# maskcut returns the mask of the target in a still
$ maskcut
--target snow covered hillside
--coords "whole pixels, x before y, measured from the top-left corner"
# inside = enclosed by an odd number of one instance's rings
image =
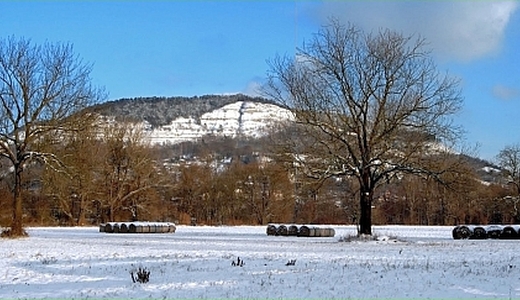
[[[414,298],[429,299],[494,298],[511,299],[520,297],[520,257],[517,240],[452,240],[451,234],[452,227],[398,226],[374,226],[374,233],[380,237],[377,241],[340,241],[343,237],[355,234],[355,226],[334,226],[336,237],[315,238],[267,236],[265,226],[244,226],[200,227],[178,226],[175,234],[112,234],[100,233],[97,228],[28,228],[29,238],[10,240],[0,240],[0,297],[6,299],[70,299],[77,298],[160,299],[230,298],[243,299],[335,299]],[[134,283],[130,273],[141,268],[150,271],[148,283]],[[245,263],[238,265],[232,263],[239,259]]]
[[[203,114],[200,118],[192,117],[180,117],[174,120],[169,124],[157,127],[145,123],[145,128],[147,136],[152,144],[173,144],[186,141],[194,141],[204,136],[209,135],[225,137],[235,137],[239,136],[256,138],[266,135],[271,128],[278,122],[292,119],[289,111],[273,104],[247,101],[238,101]]]

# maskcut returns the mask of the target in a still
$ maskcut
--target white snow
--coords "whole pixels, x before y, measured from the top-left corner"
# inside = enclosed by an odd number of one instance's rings
[[[28,228],[30,237],[16,240],[0,239],[0,297],[13,299],[30,298],[277,298],[502,298],[520,298],[520,274],[518,240],[453,240],[451,236],[452,227],[384,226],[373,227],[378,240],[342,242],[346,236],[355,234],[355,226],[332,226],[336,231],[336,237],[316,238],[266,236],[266,226],[244,226],[200,227],[178,226],[175,234],[112,234],[100,233],[98,228]],[[150,282],[143,284],[132,282],[130,272],[140,267],[150,270]],[[238,257],[245,262],[242,267],[231,265]],[[296,260],[295,266],[285,266],[290,260]]]
[[[150,126],[143,126],[151,129],[147,132],[150,143],[155,144],[173,144],[186,141],[194,141],[206,135],[211,135],[231,137],[242,135],[249,137],[260,137],[266,134],[274,123],[291,119],[291,112],[276,105],[266,103],[238,101],[202,115],[199,120],[192,117],[181,117],[174,120],[169,124],[152,129]]]

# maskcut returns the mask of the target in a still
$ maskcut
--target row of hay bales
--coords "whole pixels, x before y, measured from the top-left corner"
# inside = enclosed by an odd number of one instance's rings
[[[107,233],[175,233],[176,227],[174,223],[164,222],[110,222],[108,223],[100,224],[99,231]]]
[[[280,236],[287,236],[310,237],[334,237],[335,233],[335,229],[328,227],[321,227],[309,225],[281,225],[269,224],[266,231],[267,235]]]
[[[452,235],[454,239],[489,239],[520,239],[520,225],[458,225],[452,231]]]

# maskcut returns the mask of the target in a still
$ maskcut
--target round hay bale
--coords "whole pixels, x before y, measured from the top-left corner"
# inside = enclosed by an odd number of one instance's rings
[[[128,232],[131,233],[137,233],[137,231],[138,225],[137,227],[134,223],[130,223],[132,224],[129,224],[128,228]]]
[[[288,229],[286,225],[280,225],[277,229],[277,231],[276,235],[287,236],[288,234]]]
[[[505,226],[502,230],[502,232],[500,236],[501,239],[517,239],[519,238],[519,234],[517,229],[513,226],[509,225],[507,226]]]
[[[313,236],[318,237],[324,237],[325,235],[325,230],[324,228],[316,227],[315,230],[315,235]]]
[[[267,227],[266,232],[266,234],[270,236],[275,235],[276,235],[277,231],[277,227],[275,225],[271,224],[270,223]]]
[[[291,236],[297,236],[299,231],[298,227],[295,225],[290,225],[288,229],[288,235]]]
[[[150,230],[150,225],[148,224],[142,224],[138,226],[141,228],[141,232],[144,233],[148,233],[152,232]]]
[[[500,238],[503,228],[502,226],[498,225],[490,225],[486,227],[486,230],[488,238],[495,239],[496,239]]]
[[[173,233],[177,232],[176,231],[176,226],[173,224],[169,224],[168,227],[168,232]]]
[[[319,236],[318,233],[319,235],[318,228],[316,227],[310,227],[309,230],[309,237],[317,237]]]
[[[473,239],[487,239],[487,233],[484,227],[480,226],[476,226],[473,230],[473,233],[471,237]]]
[[[452,235],[453,239],[461,239],[460,228],[460,226],[455,226],[452,231]]]
[[[120,231],[120,225],[116,223],[115,224],[114,223],[112,227],[113,229],[113,233],[119,233]]]
[[[309,227],[305,225],[304,225],[300,227],[298,234],[298,236],[305,237],[309,237],[310,235],[310,231],[311,231]]]
[[[163,225],[161,224],[157,224],[159,223],[155,224],[156,232],[154,233],[163,233]]]
[[[100,224],[99,227],[99,232],[105,232],[105,228],[106,224]]]
[[[322,237],[334,237],[335,233],[335,230],[332,228],[323,228],[323,230],[321,234]]]
[[[109,223],[108,223],[106,224],[105,225],[105,232],[108,233],[113,233],[113,224]]]
[[[460,238],[463,239],[468,239],[472,236],[473,232],[473,228],[465,225],[461,225],[459,229]]]
[[[169,228],[168,224],[164,223],[162,224],[161,225],[161,232],[163,233],[167,233],[169,232]]]
[[[129,231],[128,225],[126,223],[122,223],[120,226],[119,231],[121,233],[128,233]]]

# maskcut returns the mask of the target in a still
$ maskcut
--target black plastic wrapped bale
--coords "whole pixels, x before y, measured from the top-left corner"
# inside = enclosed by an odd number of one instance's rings
[[[455,226],[457,227],[454,227],[452,231],[452,235],[453,239],[457,239],[455,240],[461,239],[460,228],[460,226]]]
[[[488,238],[495,239],[496,239],[500,238],[503,228],[503,226],[497,225],[490,225],[486,227],[486,230]]]
[[[463,225],[459,227],[459,234],[461,239],[467,239],[471,238],[471,237],[473,233],[473,228],[465,225]]]
[[[111,223],[107,223],[106,225],[105,223],[105,231],[103,232],[109,233],[113,233],[113,227]]]
[[[487,239],[488,235],[487,236],[487,232],[485,228],[481,226],[475,226],[473,230],[473,234],[471,238],[474,239]]]
[[[128,232],[131,233],[136,233],[139,231],[137,231],[139,227],[137,226],[133,223],[131,223],[128,227]]]
[[[276,225],[270,224],[267,226],[266,233],[266,234],[272,236],[276,235],[277,231],[277,229]]]
[[[286,236],[288,235],[288,229],[286,225],[280,225],[277,229],[277,235]]]
[[[128,233],[129,231],[128,225],[124,223],[123,222],[120,226],[119,231],[121,233]]]
[[[297,236],[299,231],[299,230],[298,226],[294,225],[290,225],[288,228],[288,235],[291,236]]]
[[[105,230],[106,224],[102,223],[104,224],[100,224],[99,227],[99,232],[105,232]]]
[[[315,237],[319,236],[318,228],[316,227],[304,225],[300,227],[300,228],[298,236],[303,237]]]
[[[501,239],[518,239],[519,237],[518,227],[509,225],[504,227],[500,236]]]
[[[311,231],[309,226],[304,225],[300,227],[299,230],[298,236],[305,237],[309,237],[310,235],[310,231]]]

